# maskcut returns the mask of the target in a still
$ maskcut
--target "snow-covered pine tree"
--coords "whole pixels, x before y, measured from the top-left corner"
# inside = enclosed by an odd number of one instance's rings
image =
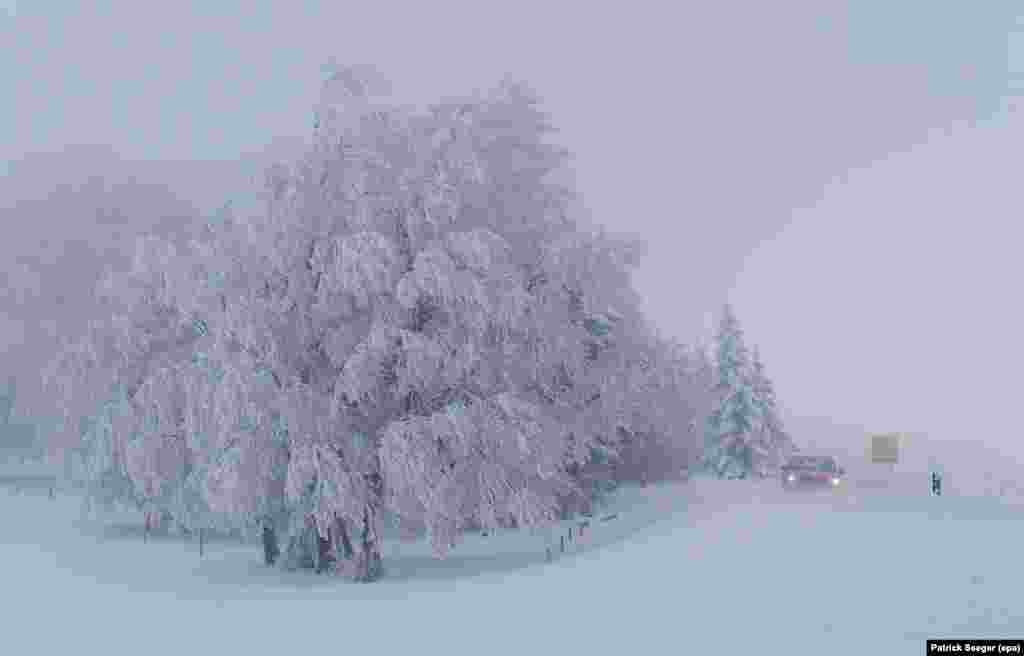
[[[715,405],[706,422],[704,463],[709,473],[722,478],[739,478],[749,476],[753,470],[756,453],[755,434],[760,422],[759,412],[752,383],[750,354],[744,341],[744,334],[731,306],[727,304],[724,308],[715,338]]]
[[[779,467],[794,450],[793,440],[785,429],[780,415],[773,383],[765,373],[765,368],[760,356],[759,350],[755,347],[753,353],[751,379],[754,404],[757,410],[757,424],[755,431],[754,443],[756,454],[754,466],[757,473],[763,476],[770,474]]]

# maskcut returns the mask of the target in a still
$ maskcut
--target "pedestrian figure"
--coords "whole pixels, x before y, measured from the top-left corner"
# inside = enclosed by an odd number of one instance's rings
[[[269,566],[274,565],[280,555],[280,551],[274,529],[266,519],[262,528],[262,541],[264,553],[265,564]]]
[[[940,473],[936,471],[931,471],[931,494],[934,496],[941,496],[942,478]]]

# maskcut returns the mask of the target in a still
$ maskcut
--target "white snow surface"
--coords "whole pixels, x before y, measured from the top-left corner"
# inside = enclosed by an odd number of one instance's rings
[[[1024,637],[1024,577],[1020,565],[1024,510],[1014,498],[952,492],[940,498],[927,496],[927,478],[915,472],[899,472],[886,486],[868,477],[856,463],[847,462],[852,479],[837,491],[784,493],[775,481],[716,481],[703,478],[625,490],[591,520],[590,530],[559,554],[558,532],[508,532],[492,537],[468,536],[444,562],[431,559],[425,542],[386,541],[387,579],[374,584],[355,584],[328,577],[264,568],[258,545],[221,540],[208,545],[201,559],[196,544],[176,535],[142,539],[140,518],[129,514],[84,521],[77,499],[61,495],[51,501],[44,490],[17,490],[8,477],[0,491],[0,623],[5,654],[288,654],[351,649],[374,654],[669,654],[742,653],[749,648],[777,654],[921,654],[928,637]],[[546,564],[544,549],[552,545],[555,561]]]

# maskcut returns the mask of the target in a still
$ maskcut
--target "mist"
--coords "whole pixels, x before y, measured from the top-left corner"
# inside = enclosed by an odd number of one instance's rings
[[[411,653],[429,640],[448,653],[478,653],[496,643],[506,653],[737,652],[777,645],[836,653],[910,653],[935,636],[1019,637],[1024,448],[1012,422],[1021,365],[1019,173],[1023,168],[1024,21],[1019,0],[798,0],[731,2],[172,2],[0,0],[0,227],[0,382],[0,418],[0,612],[9,653],[80,652],[85,634],[117,622],[107,652],[180,653],[180,640],[152,640],[169,629],[207,653],[319,650],[339,636],[362,653]],[[533,87],[572,160],[566,175],[580,195],[571,205],[541,178],[562,160],[550,151],[523,87],[426,120],[424,133],[382,121],[383,131],[357,135],[352,176],[343,150],[311,163],[314,179],[276,175],[274,203],[256,195],[271,164],[298,160],[313,140],[314,107],[331,63],[374,66],[401,102],[419,106],[494,88],[508,75]],[[212,222],[196,260],[176,260],[155,242],[130,275],[112,278],[106,307],[93,294],[106,269],[128,269],[137,237],[150,233],[176,243],[227,207],[285,217],[279,233],[246,234],[246,223]],[[632,282],[611,242],[553,224],[551,208],[647,244]],[[878,465],[864,452],[870,432],[903,433],[897,465]],[[649,335],[635,298],[660,337],[710,347],[723,304],[731,305],[713,361]],[[97,353],[70,353],[46,388],[40,375],[65,340],[85,334]],[[794,451],[836,457],[799,471]],[[483,143],[480,169],[466,161],[464,143]],[[474,199],[461,217],[448,190]],[[351,103],[363,119],[381,105]],[[335,200],[355,197],[356,214]]]
[[[33,378],[55,335],[88,312],[86,294],[105,262],[125,257],[133,234],[155,228],[168,230],[244,194],[265,163],[296,154],[310,127],[311,111],[326,60],[372,64],[388,77],[402,100],[423,102],[492,85],[508,72],[537,87],[565,145],[576,155],[574,172],[585,208],[599,224],[636,234],[649,243],[649,255],[635,276],[650,316],[662,333],[688,341],[707,339],[712,314],[732,298],[752,342],[760,345],[787,412],[886,429],[967,431],[1010,401],[1015,316],[1008,290],[1013,230],[1008,217],[1013,128],[1004,116],[1014,10],[1010,3],[900,2],[790,2],[767,5],[643,3],[602,7],[526,2],[489,6],[466,2],[357,4],[177,3],[159,8],[124,2],[78,4],[8,3],[0,27],[10,55],[0,67],[15,100],[0,107],[5,281],[3,367]],[[133,181],[131,194],[110,194],[111,187]],[[132,198],[135,204],[112,213],[103,209]],[[91,189],[103,200],[84,203]],[[992,344],[992,330],[1007,337]]]
[[[1024,233],[1017,219],[1024,125],[1016,114],[982,126],[963,125],[936,134],[926,142],[849,173],[846,179],[829,186],[815,205],[794,213],[792,221],[775,237],[762,243],[747,256],[729,297],[743,310],[749,332],[773,358],[773,373],[791,411],[799,409],[878,432],[901,431],[926,434],[933,439],[984,442],[1020,457],[1024,452],[1019,435],[1006,424],[1006,411],[1017,406],[1017,375],[1024,361],[1018,337],[1024,329],[1024,315],[1019,308],[1019,282],[1024,276],[1018,249]]]

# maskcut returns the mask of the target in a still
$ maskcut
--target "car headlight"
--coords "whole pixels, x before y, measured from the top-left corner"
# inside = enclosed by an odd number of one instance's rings
[[[789,482],[793,482],[797,479],[796,478],[795,474],[791,474],[793,473],[787,475],[787,479]]]
[[[834,477],[830,480],[833,486],[837,486],[840,484],[840,480],[838,477]]]

